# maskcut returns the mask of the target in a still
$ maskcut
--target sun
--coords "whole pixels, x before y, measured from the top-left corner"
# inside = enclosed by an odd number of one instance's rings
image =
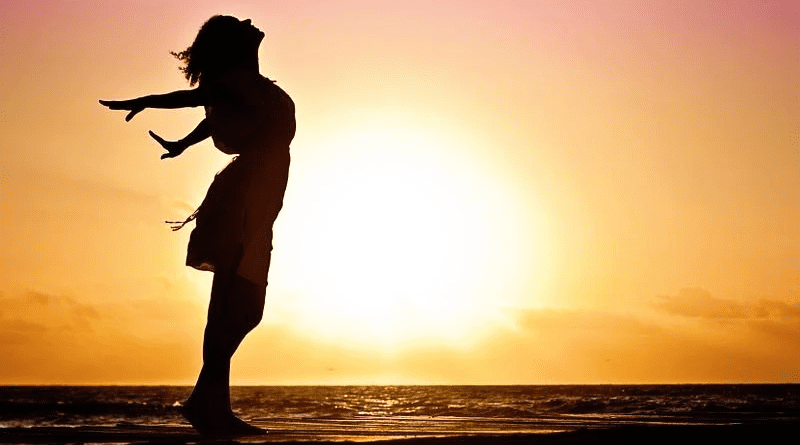
[[[498,315],[509,301],[498,291],[514,277],[502,276],[513,269],[497,266],[515,259],[514,249],[524,228],[515,227],[514,206],[509,193],[487,168],[465,154],[452,139],[422,129],[384,128],[346,132],[326,142],[292,179],[296,187],[287,192],[287,207],[275,235],[286,238],[277,271],[289,286],[298,330],[327,339],[394,347],[411,344],[416,340],[433,337],[456,344],[463,343],[482,325]]]

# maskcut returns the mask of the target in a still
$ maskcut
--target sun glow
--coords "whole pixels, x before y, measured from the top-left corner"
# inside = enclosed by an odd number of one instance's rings
[[[316,147],[314,160],[300,165],[286,202],[306,203],[302,208],[287,207],[280,235],[292,240],[291,248],[281,252],[291,288],[298,330],[327,338],[390,346],[412,344],[415,339],[435,337],[456,345],[465,345],[481,332],[477,327],[501,317],[501,308],[512,303],[498,291],[515,279],[514,273],[499,266],[515,254],[508,250],[517,244],[520,229],[514,216],[514,203],[500,181],[488,174],[489,169],[461,153],[456,141],[421,129],[378,128],[367,132],[353,130]]]

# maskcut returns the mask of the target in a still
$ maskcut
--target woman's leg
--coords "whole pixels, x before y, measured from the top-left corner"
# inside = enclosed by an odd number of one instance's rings
[[[192,394],[185,404],[187,418],[199,430],[216,430],[234,426],[229,422],[233,416],[230,404],[230,394],[229,383],[231,358],[244,338],[261,320],[265,302],[265,289],[235,274],[220,271],[215,273],[210,299],[207,323],[204,334],[203,355],[203,367]]]

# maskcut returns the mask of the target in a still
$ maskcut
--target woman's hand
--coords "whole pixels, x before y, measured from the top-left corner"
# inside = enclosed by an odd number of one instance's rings
[[[126,110],[130,111],[125,118],[126,121],[130,121],[134,116],[145,109],[147,107],[142,102],[142,98],[135,98],[137,99],[123,100],[119,101],[99,100],[100,104],[107,107],[112,110]]]
[[[167,141],[162,138],[156,134],[152,131],[149,131],[150,136],[158,142],[167,152],[161,155],[161,159],[173,158],[178,156],[184,152],[188,146],[188,145],[180,141]]]

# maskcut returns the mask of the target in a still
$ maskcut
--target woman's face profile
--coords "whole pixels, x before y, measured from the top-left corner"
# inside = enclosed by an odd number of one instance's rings
[[[251,19],[239,20],[239,26],[244,37],[244,41],[249,44],[255,44],[256,46],[260,43],[263,38],[265,34],[259,29],[252,24]]]

